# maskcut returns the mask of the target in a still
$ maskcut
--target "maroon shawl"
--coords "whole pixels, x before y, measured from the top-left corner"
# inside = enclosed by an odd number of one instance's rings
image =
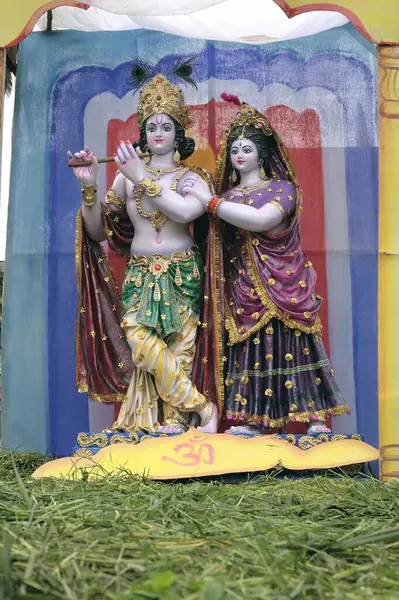
[[[76,383],[79,392],[88,392],[90,398],[103,402],[112,402],[125,399],[133,367],[130,348],[120,325],[122,314],[121,300],[108,259],[101,245],[90,239],[85,230],[80,209],[77,216],[76,243],[76,267],[78,294],[78,310],[76,336]],[[130,245],[133,238],[134,230],[126,211],[116,213],[103,209],[104,226],[111,247],[120,253],[127,256],[130,252]]]

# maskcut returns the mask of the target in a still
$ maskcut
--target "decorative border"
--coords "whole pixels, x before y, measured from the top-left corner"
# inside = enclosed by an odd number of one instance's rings
[[[286,434],[285,441],[299,447],[304,450],[310,449],[310,448],[323,443],[327,443],[341,440],[352,439],[363,441],[363,436],[356,434],[349,435],[343,434],[334,434],[332,435],[323,433],[314,436],[312,435],[306,435],[298,437],[293,434]]]
[[[86,458],[93,455],[100,449],[110,445],[124,443],[136,445],[144,440],[171,437],[180,437],[177,435],[168,436],[167,434],[156,435],[140,434],[135,432],[127,433],[107,433],[103,432],[90,434],[90,433],[81,432],[78,436],[73,456],[77,456]],[[341,440],[351,439],[363,441],[363,436],[359,434],[330,434],[323,433],[319,434],[297,435],[299,434],[277,434],[273,435],[265,434],[257,434],[253,435],[241,434],[233,434],[238,437],[248,439],[263,437],[277,437],[293,445],[305,450],[320,444],[333,442]]]

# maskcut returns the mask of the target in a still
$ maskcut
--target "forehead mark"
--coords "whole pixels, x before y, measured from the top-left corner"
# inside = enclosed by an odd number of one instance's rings
[[[245,138],[242,140],[238,140],[240,139],[235,140],[232,145],[232,148],[242,148],[246,146],[252,148],[252,150],[255,146],[254,142],[253,142],[250,140]]]
[[[167,114],[162,113],[160,114],[155,114],[150,117],[147,123],[147,126],[152,125],[150,124],[159,125],[168,123],[171,124],[173,123],[171,119]]]

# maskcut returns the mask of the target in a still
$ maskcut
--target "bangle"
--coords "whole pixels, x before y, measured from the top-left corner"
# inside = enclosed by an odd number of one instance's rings
[[[162,192],[162,188],[161,184],[149,177],[144,177],[138,185],[141,189],[145,188],[144,189],[149,197],[152,197],[161,196]]]
[[[221,198],[216,204],[213,210],[213,216],[216,216],[217,212],[217,210],[219,206],[224,200]]]
[[[105,203],[108,204],[112,204],[118,208],[122,208],[126,203],[126,201],[118,197],[118,196],[113,189],[114,188],[110,188],[107,193],[105,199]]]
[[[91,207],[95,205],[97,198],[97,191],[98,187],[96,184],[92,185],[85,185],[81,185],[82,200],[85,205],[89,207]]]
[[[206,212],[211,213],[215,216],[216,214],[217,209],[222,201],[223,201],[223,199],[216,196],[215,196],[211,198],[206,207]]]

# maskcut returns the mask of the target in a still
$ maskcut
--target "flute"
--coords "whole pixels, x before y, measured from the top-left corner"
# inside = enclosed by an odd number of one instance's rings
[[[75,160],[68,163],[68,167],[76,167],[89,166],[93,163],[92,162],[91,160],[85,160],[81,161]],[[102,158],[98,158],[97,161],[99,164],[106,163],[114,162],[114,157],[104,157]],[[138,153],[139,158],[143,159],[151,156],[151,154],[147,152],[146,153],[142,153],[136,149],[137,155]]]

